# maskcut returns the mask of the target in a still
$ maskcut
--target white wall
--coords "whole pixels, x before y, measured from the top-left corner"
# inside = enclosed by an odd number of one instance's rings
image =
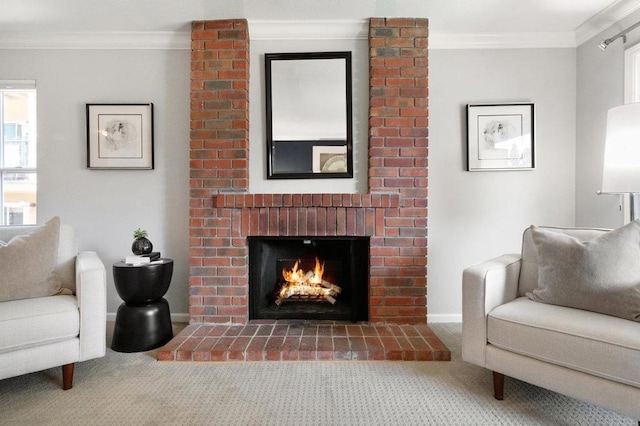
[[[461,317],[461,276],[465,267],[504,253],[520,252],[522,230],[531,224],[565,226],[574,225],[576,78],[575,49],[556,49],[430,50],[429,65],[430,96],[428,262],[428,321],[459,321]],[[534,102],[536,109],[536,169],[532,171],[465,172],[466,152],[466,127],[465,108],[468,103],[506,103],[519,101]]]
[[[132,232],[139,227],[148,230],[154,249],[162,252],[163,256],[174,258],[174,276],[167,296],[172,312],[188,313],[188,233],[189,95],[189,50],[5,50],[0,53],[0,79],[35,79],[37,90],[38,130],[38,216],[40,223],[57,214],[62,221],[74,225],[79,231],[81,249],[97,251],[108,270],[108,312],[114,313],[121,302],[113,286],[111,265],[131,253]],[[90,170],[86,169],[86,136],[85,103],[137,103],[154,102],[155,138],[155,169],[150,171]]]
[[[640,20],[640,12],[636,12],[578,47],[577,52],[578,87],[577,96],[576,199],[576,225],[581,226],[589,226],[613,228],[623,225],[623,215],[619,208],[621,200],[616,195],[597,195],[596,191],[601,188],[607,111],[611,108],[624,103],[624,49],[632,46],[640,40],[640,29],[628,33],[626,45],[621,38],[611,43],[604,52],[596,46],[602,40],[608,38],[631,26]]]
[[[114,313],[120,303],[111,278],[111,265],[129,253],[133,230],[139,227],[147,229],[156,249],[175,260],[174,276],[167,296],[173,314],[188,313],[189,81],[189,50],[6,50],[1,52],[0,79],[33,79],[37,80],[39,123],[39,188],[38,211],[41,222],[56,214],[79,229],[82,249],[96,250],[108,266],[108,311]],[[575,49],[469,50],[431,50],[430,55],[430,124],[428,305],[431,321],[460,320],[461,307],[461,274],[464,267],[502,253],[519,251],[521,231],[529,224],[572,225],[574,221],[575,154]],[[533,171],[472,173],[464,171],[466,134],[464,107],[467,103],[533,101],[537,109],[537,169]],[[104,102],[154,102],[156,167],[154,171],[99,171],[86,169],[86,141],[85,104]],[[262,66],[252,57],[251,120],[251,175],[262,173],[255,170],[255,152],[264,146],[256,120],[262,120],[261,101],[253,99],[263,91],[253,83]],[[358,135],[356,179],[334,192],[360,192],[361,181],[366,182],[366,151],[362,137]],[[252,41],[252,50],[259,51],[283,47]],[[290,192],[309,192],[310,182],[300,181]],[[352,41],[358,62],[364,54],[361,41]],[[366,134],[366,119],[358,118],[358,133]],[[252,192],[262,192],[264,182],[252,182]],[[362,70],[356,76],[356,85],[367,85]],[[350,50],[343,40],[335,47]],[[365,105],[353,112],[361,118]]]

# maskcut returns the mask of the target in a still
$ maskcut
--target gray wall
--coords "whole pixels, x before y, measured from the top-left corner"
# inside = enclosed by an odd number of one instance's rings
[[[519,252],[523,230],[531,224],[569,226],[574,224],[575,188],[575,113],[576,77],[575,49],[498,49],[494,50],[431,50],[430,55],[430,123],[428,255],[428,311],[430,320],[460,320],[462,271],[465,267],[501,254]],[[504,103],[535,102],[537,116],[536,150],[537,168],[531,171],[466,172],[466,127],[465,108],[468,103]]]
[[[173,314],[188,313],[189,50],[7,50],[1,52],[0,79],[33,79],[37,80],[39,123],[39,215],[41,222],[56,214],[79,229],[82,249],[97,250],[109,270],[108,311],[114,313],[121,302],[113,286],[110,265],[129,253],[133,230],[139,227],[147,229],[156,248],[176,261],[174,276],[167,298]],[[575,185],[576,49],[460,50],[431,50],[430,57],[430,120],[428,305],[431,321],[460,320],[461,304],[461,274],[464,267],[502,253],[519,251],[521,231],[530,224],[570,225],[574,223]],[[532,172],[464,172],[465,117],[464,108],[467,103],[533,101],[537,109],[537,169]],[[155,106],[156,169],[152,171],[98,171],[86,169],[85,102],[153,102]],[[261,142],[252,134],[252,144]],[[256,114],[252,97],[252,116]]]
[[[97,251],[108,268],[108,312],[114,313],[121,302],[114,288],[111,272],[111,265],[131,253],[132,232],[139,227],[148,230],[154,249],[175,260],[175,270],[168,296],[172,312],[188,313],[188,176],[189,132],[189,51],[169,50],[5,50],[0,53],[0,79],[35,79],[37,90],[38,130],[38,216],[40,223],[57,214],[62,221],[74,225],[79,231],[81,249]],[[154,102],[155,136],[155,170],[148,171],[87,170],[86,165],[86,136],[85,103],[135,103]]]

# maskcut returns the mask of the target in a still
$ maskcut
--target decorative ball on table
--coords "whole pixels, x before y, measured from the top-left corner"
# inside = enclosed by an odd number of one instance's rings
[[[146,230],[142,230],[139,228],[133,233],[134,239],[132,246],[132,252],[136,255],[140,255],[147,254],[151,253],[153,249],[153,245],[149,239],[147,238],[148,234]]]

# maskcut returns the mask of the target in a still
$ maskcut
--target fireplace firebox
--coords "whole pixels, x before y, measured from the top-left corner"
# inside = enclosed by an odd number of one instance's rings
[[[304,319],[315,320],[368,321],[369,245],[369,237],[262,237],[248,237],[249,257],[249,319]]]

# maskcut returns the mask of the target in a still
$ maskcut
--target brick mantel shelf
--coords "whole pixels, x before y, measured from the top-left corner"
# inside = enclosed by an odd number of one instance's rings
[[[294,207],[333,207],[356,208],[374,208],[399,207],[400,197],[398,193],[390,194],[321,194],[316,193],[312,194],[221,194],[214,196],[214,207],[241,208]]]

